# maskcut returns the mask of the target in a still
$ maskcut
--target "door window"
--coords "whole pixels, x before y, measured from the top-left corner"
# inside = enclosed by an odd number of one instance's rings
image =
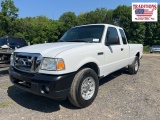
[[[118,34],[117,29],[113,27],[108,27],[107,31],[106,40],[105,41],[106,45],[119,45],[120,44]]]

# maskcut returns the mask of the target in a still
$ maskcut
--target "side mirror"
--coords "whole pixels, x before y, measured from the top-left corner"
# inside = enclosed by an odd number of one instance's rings
[[[106,42],[105,44],[108,46],[111,45],[119,44],[119,38],[117,37],[109,37]]]

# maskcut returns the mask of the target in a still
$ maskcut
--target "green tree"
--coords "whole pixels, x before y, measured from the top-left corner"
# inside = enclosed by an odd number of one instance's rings
[[[80,13],[77,17],[77,24],[80,25],[88,24],[89,23],[87,17],[87,13]]]
[[[21,33],[23,33],[23,37],[29,42],[31,42],[31,44],[40,43],[44,43],[45,41],[48,42],[50,38],[51,35],[48,35],[52,28],[52,24],[50,23],[53,21],[44,16],[40,16],[32,18],[30,17],[22,19],[21,20],[20,24],[21,23],[19,30],[20,28]],[[19,31],[17,34],[20,35],[21,35]]]
[[[155,40],[154,43],[155,44],[160,45],[160,5],[158,5],[158,20],[155,24],[156,27],[154,27],[153,32],[153,39]]]
[[[18,16],[17,12],[20,10],[14,5],[14,4],[13,0],[2,0],[1,4],[2,10],[3,11],[1,11],[4,16],[8,16],[11,20],[12,18],[12,20],[17,18]]]
[[[115,24],[124,28],[126,35],[129,41],[129,42],[136,43],[140,43],[144,44],[145,34],[145,27],[144,22],[132,22],[132,16],[131,18],[132,13],[131,12],[132,8],[129,6],[123,5],[121,5],[117,7],[113,12],[113,20]]]
[[[150,45],[151,46],[156,44],[160,44],[160,33],[159,35],[160,31],[160,21],[159,23],[160,19],[160,5],[158,5],[158,21],[156,22],[145,22],[146,31],[145,34],[145,39],[144,43],[146,43],[143,45]]]
[[[77,18],[74,12],[67,12],[65,13],[64,13],[60,16],[59,21],[64,23],[65,29],[66,30],[72,27],[77,25]]]
[[[105,18],[107,13],[107,10],[104,8],[99,8],[101,9],[98,8],[94,11],[92,11],[86,14],[86,16],[90,25],[92,22],[93,24],[100,23],[104,23]]]
[[[84,24],[89,24],[104,23],[113,23],[112,20],[112,14],[111,10],[108,10],[104,8],[97,8],[96,10],[84,13],[79,14],[77,18],[78,19],[78,23],[79,25]]]
[[[35,17],[29,17],[21,19],[19,19],[19,26],[17,28],[17,33],[14,35],[17,36],[22,37],[26,39],[26,41],[31,43],[32,44],[42,43],[47,42],[54,42],[58,40],[65,31],[63,30],[65,29],[64,24],[63,22],[55,21],[50,19],[45,16],[39,16]]]
[[[105,15],[104,23],[110,24],[114,24],[113,17],[113,10],[107,10],[106,17]]]
[[[18,13],[18,9],[19,8],[15,7],[13,0],[2,0],[1,4],[1,8],[2,8],[0,12],[0,25],[1,29],[3,32],[2,31],[1,36],[6,35],[12,35],[16,32],[15,31],[14,29],[16,28],[15,23],[18,16],[17,11]]]

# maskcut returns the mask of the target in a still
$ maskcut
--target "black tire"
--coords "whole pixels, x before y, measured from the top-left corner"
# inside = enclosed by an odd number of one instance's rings
[[[128,66],[128,70],[131,75],[132,73],[132,75],[137,73],[139,69],[140,63],[139,58],[136,56],[132,64]],[[137,66],[139,68],[136,68],[136,64]]]
[[[77,107],[82,108],[89,106],[94,100],[96,98],[98,91],[99,86],[99,82],[98,77],[94,70],[93,70],[89,68],[85,68],[81,70],[75,75],[75,76],[71,86],[70,92],[68,97],[70,102]],[[85,83],[82,81],[84,81],[89,78],[92,79],[94,82],[95,88],[93,94],[91,98],[87,100],[84,99],[81,92],[82,88],[80,87],[82,87],[82,83]],[[89,82],[88,85],[89,87]],[[90,90],[90,87],[89,88]]]

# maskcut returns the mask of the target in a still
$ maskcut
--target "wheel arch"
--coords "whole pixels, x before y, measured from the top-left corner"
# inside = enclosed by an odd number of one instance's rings
[[[140,52],[137,52],[135,56],[138,56],[136,57],[140,58]]]
[[[98,76],[100,75],[100,71],[98,65],[94,62],[89,62],[84,64],[76,71],[78,71],[84,68],[90,68],[94,70]]]
[[[140,66],[140,52],[136,52],[138,53],[134,56],[138,57],[138,60]]]

